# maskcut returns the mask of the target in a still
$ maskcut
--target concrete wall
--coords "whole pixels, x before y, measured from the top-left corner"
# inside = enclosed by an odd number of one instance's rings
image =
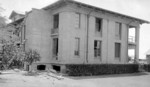
[[[128,53],[128,25],[137,26],[139,26],[139,24],[131,21],[130,19],[124,18],[124,19],[120,17],[111,15],[111,14],[93,11],[84,8],[80,8],[73,5],[73,6],[68,5],[64,7],[63,7],[45,11],[36,9],[29,13],[27,18],[26,21],[26,40],[27,38],[26,45],[26,50],[30,49],[30,48],[38,50],[41,55],[42,59],[39,63],[48,64],[48,63],[65,64],[84,64],[88,63],[92,64],[113,63],[122,64],[127,63]],[[101,60],[99,59],[95,59],[94,56],[94,40],[98,40],[102,41],[102,55]],[[52,39],[56,37],[58,37],[59,41],[59,45],[58,60],[56,60],[52,58]],[[51,33],[51,29],[53,29],[53,15],[57,13],[59,13],[59,31],[57,35],[52,35]],[[101,21],[103,22],[102,27],[102,37],[96,36],[95,33],[95,19],[96,17],[104,19]],[[115,22],[118,22],[122,24],[122,27],[121,40],[116,40],[115,37]],[[121,43],[121,59],[117,60],[114,55],[115,53],[115,42],[117,42]],[[80,38],[80,56],[76,56],[74,55],[75,43],[75,38]],[[76,28],[76,19],[75,15],[76,12],[80,13],[81,17],[80,28]],[[87,42],[87,28],[89,29],[88,32],[89,36],[88,43],[88,57],[86,56]],[[87,20],[89,20],[89,25],[87,25]],[[89,18],[88,19],[87,14],[89,14]]]
[[[127,63],[128,53],[128,24],[130,23],[130,25],[135,26],[140,26],[138,25],[140,24],[132,22],[131,24],[130,21],[132,20],[127,19],[123,19],[116,16],[115,18],[113,15],[100,13],[96,12],[92,12],[90,13],[89,22],[89,26],[88,24],[89,30],[89,42],[88,49],[89,47],[88,54],[88,62],[86,62],[86,47],[87,29],[87,14],[89,13],[88,11],[84,9],[71,6],[70,7],[67,12],[61,12],[60,14],[64,15],[59,17],[63,17],[65,19],[63,21],[59,21],[62,23],[63,28],[60,29],[59,33],[61,34],[59,38],[63,39],[63,41],[61,44],[63,51],[61,56],[63,60],[64,61],[60,63],[72,63],[76,64],[87,63],[109,63],[113,63],[122,64]],[[94,56],[94,40],[101,40],[102,42],[102,59],[95,59]],[[102,37],[97,37],[95,34],[95,17],[101,18],[103,19],[103,23],[102,27],[103,27],[102,33]],[[116,40],[115,37],[115,22],[118,22],[122,24],[122,27],[121,40]],[[80,38],[80,56],[75,56],[74,54],[75,38],[78,37]],[[117,42],[121,43],[121,56],[120,60],[116,59],[114,53],[115,55],[115,42]],[[81,14],[81,25],[80,29],[75,28],[75,12],[77,12]]]
[[[62,45],[63,51],[63,56],[62,56],[64,63],[83,63],[85,60],[84,61],[85,57],[85,42],[86,44],[85,37],[86,32],[85,25],[86,21],[85,20],[85,16],[83,15],[81,15],[83,20],[82,20],[83,25],[81,25],[81,29],[79,29],[75,28],[75,13],[73,12],[65,12],[60,14],[64,14],[64,16],[63,17],[65,22],[61,21],[63,22],[63,29],[65,30],[60,30],[60,35],[61,33],[60,37],[62,37],[63,41],[63,47]],[[74,51],[75,47],[74,49],[75,43],[75,38],[80,38],[80,56],[74,56]],[[61,36],[62,35],[64,36]]]
[[[52,47],[51,46],[51,42],[50,42],[51,40],[50,35],[51,31],[50,30],[52,26],[51,25],[51,18],[50,14],[45,11],[41,10],[33,9],[32,12],[31,12],[27,15],[26,22],[26,30],[25,32],[26,36],[25,34],[26,40],[25,46],[26,50],[27,50],[31,49],[36,50],[40,53],[41,57],[41,61],[39,62],[48,63],[49,63],[52,57],[51,56],[51,51]]]

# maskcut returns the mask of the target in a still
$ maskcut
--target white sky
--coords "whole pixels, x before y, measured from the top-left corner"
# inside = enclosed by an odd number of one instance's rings
[[[106,9],[117,12],[128,15],[139,18],[144,19],[150,21],[150,0],[75,0],[81,2],[95,6]],[[12,10],[14,10],[22,12],[29,11],[32,9],[30,8],[41,8],[46,6],[58,0],[0,0],[0,4],[5,10],[6,11],[2,14],[4,15],[8,17],[9,17],[10,14]],[[144,24],[141,26],[140,35],[140,58],[145,58],[145,54],[150,47],[150,39],[147,38],[150,38],[150,24]]]

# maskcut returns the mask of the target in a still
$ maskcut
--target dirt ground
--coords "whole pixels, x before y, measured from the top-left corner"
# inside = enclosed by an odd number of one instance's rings
[[[133,74],[129,74],[113,75],[94,76],[78,77],[71,77],[67,76],[63,77],[59,76],[56,78],[54,77],[57,76],[50,73],[44,72],[40,73],[37,75],[28,75],[27,72],[23,71],[19,71],[9,70],[7,71],[3,71],[1,75],[0,73],[0,87],[150,87],[150,73],[145,72]]]

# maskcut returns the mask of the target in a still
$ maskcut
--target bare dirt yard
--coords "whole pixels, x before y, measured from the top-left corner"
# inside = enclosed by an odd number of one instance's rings
[[[145,72],[130,74],[112,75],[94,76],[78,77],[62,76],[58,76],[58,78],[55,78],[56,75],[46,72],[42,72],[34,75],[30,75],[26,73],[28,72],[22,71],[6,70],[8,71],[3,71],[1,75],[0,73],[0,87],[150,87],[150,73]]]

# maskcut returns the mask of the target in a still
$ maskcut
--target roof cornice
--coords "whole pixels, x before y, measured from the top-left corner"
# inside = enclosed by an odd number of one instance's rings
[[[134,21],[137,21],[141,24],[146,23],[150,23],[150,22],[142,19],[130,16],[126,15],[116,12],[108,10],[94,6],[79,2],[72,0],[60,0],[50,5],[43,8],[41,8],[45,10],[53,8],[62,4],[67,4],[65,5],[70,4],[74,4],[85,7],[91,9],[95,10],[100,11],[114,15],[121,16],[119,17],[130,19]]]

